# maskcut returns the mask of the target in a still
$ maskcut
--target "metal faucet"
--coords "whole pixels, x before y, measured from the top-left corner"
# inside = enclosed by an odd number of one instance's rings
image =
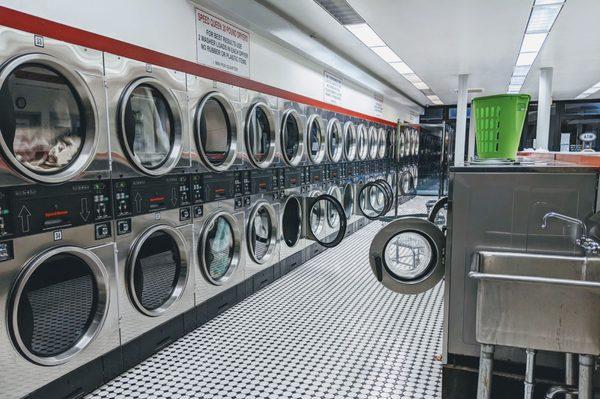
[[[546,230],[547,226],[548,219],[557,219],[578,226],[580,229],[580,234],[574,237],[574,243],[583,249],[587,255],[596,254],[600,254],[600,244],[587,236],[587,225],[581,220],[555,212],[548,212],[543,217],[541,227]]]

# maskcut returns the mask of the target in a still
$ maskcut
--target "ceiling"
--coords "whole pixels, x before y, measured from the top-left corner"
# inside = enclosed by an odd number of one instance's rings
[[[506,93],[529,15],[533,0],[428,0],[346,0],[382,38],[446,104],[456,103],[458,74],[469,74],[469,88],[483,88],[485,95]],[[580,0],[567,0],[565,6],[539,54],[521,91],[537,99],[539,67],[554,67],[553,95],[556,100],[571,99],[600,81],[600,27],[597,21],[600,10],[600,1]],[[422,105],[430,104],[427,98],[388,65],[374,54],[312,0],[254,0],[258,3],[285,18],[323,44],[386,84]]]

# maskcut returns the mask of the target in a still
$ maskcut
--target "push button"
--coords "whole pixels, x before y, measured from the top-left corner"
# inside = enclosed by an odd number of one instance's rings
[[[201,218],[203,215],[203,207],[202,205],[198,205],[193,208],[194,218]]]
[[[0,262],[3,262],[8,260],[13,259],[13,245],[12,241],[8,241],[6,242],[1,242],[0,245]]]
[[[104,223],[99,223],[95,225],[95,239],[98,240],[108,238],[111,236],[111,230],[110,223],[108,222],[102,222]]]
[[[179,217],[180,221],[186,221],[190,220],[191,216],[190,208],[189,208],[185,207],[187,208],[181,208],[179,212]]]
[[[122,235],[127,234],[131,232],[131,220],[129,219],[124,219],[122,220],[118,220],[117,223],[117,235]]]

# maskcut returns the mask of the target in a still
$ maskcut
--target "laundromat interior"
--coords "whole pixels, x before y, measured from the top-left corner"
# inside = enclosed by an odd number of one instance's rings
[[[553,399],[600,399],[600,0],[1,0],[0,11],[0,399]]]

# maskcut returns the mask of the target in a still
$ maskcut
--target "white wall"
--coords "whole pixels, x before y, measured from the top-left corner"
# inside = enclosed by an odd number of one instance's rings
[[[10,8],[154,50],[190,61],[196,62],[195,21],[194,6],[186,0],[106,0],[102,1],[84,0],[4,0],[1,5]],[[324,67],[308,59],[254,33],[250,45],[250,79],[319,100],[323,100],[323,79]],[[374,93],[349,80],[344,80],[344,98],[340,106],[362,113],[375,116],[374,107]],[[407,107],[393,102],[388,98],[384,98],[384,118],[391,121],[402,120],[410,120],[414,115]]]

